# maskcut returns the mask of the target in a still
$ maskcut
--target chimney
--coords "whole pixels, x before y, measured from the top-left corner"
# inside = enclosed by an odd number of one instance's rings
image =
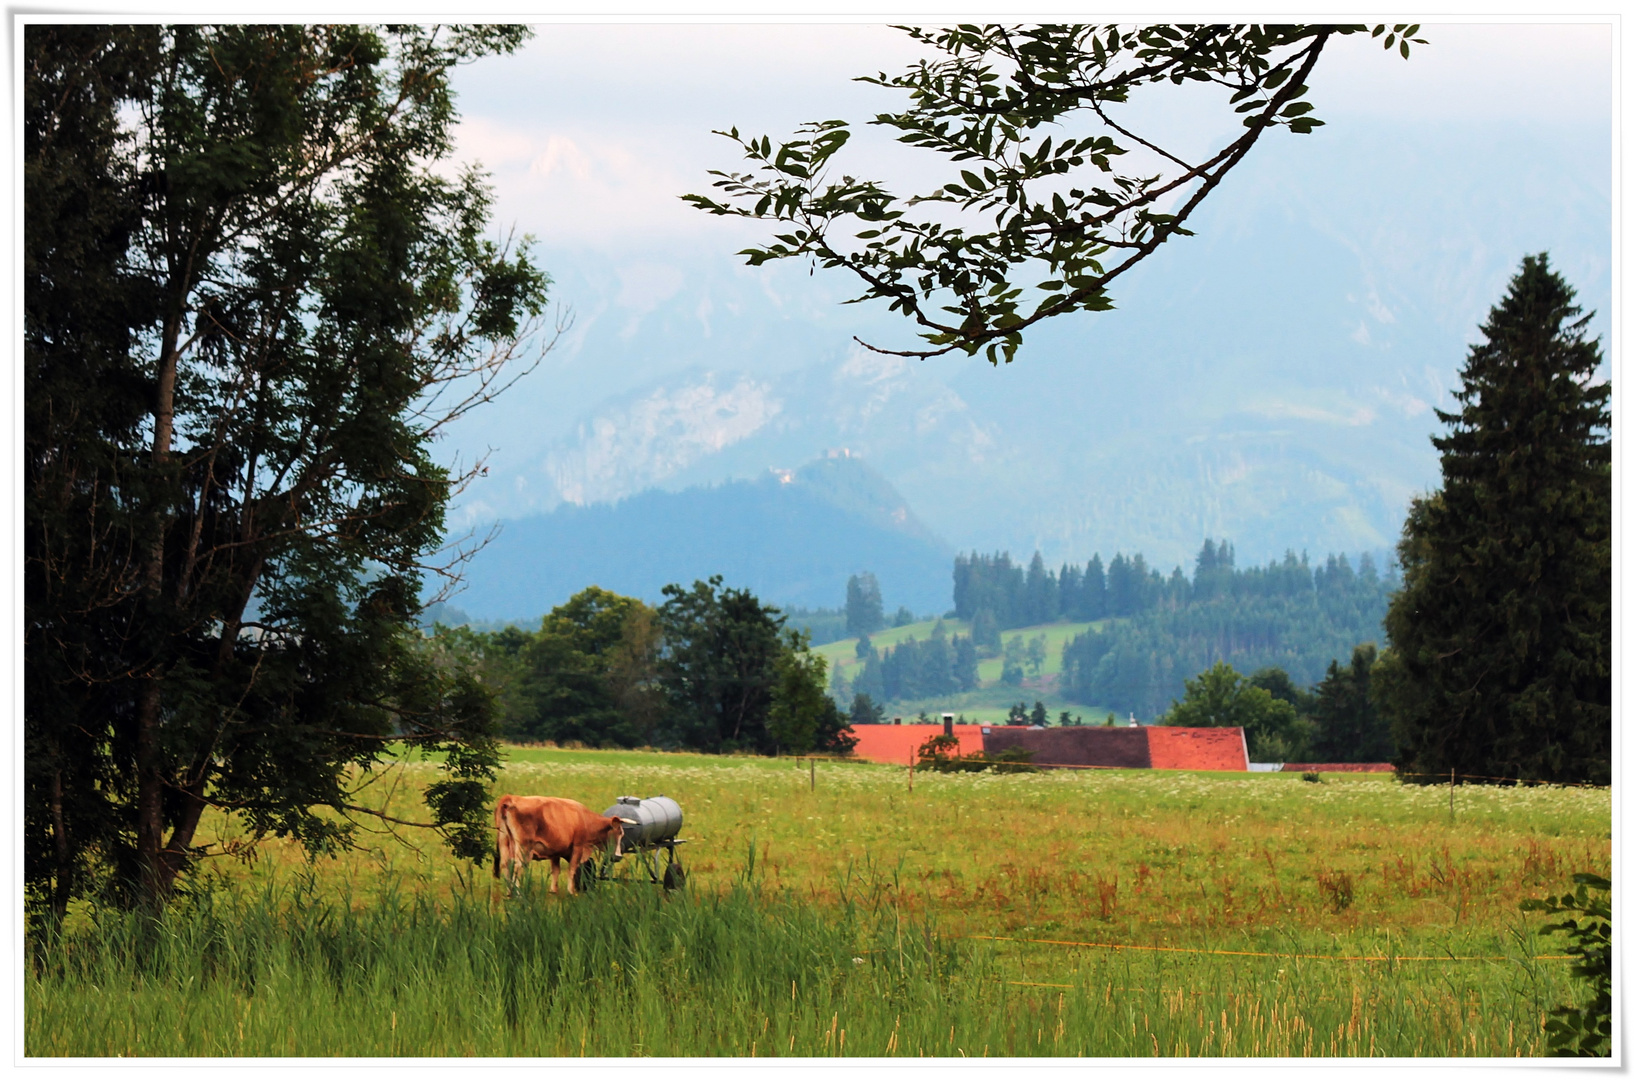
[[[951,737],[954,733],[953,729],[954,725],[954,714],[950,713],[943,713],[942,716],[944,734]]]

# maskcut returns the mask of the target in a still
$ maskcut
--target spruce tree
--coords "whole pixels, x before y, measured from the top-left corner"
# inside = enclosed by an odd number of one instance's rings
[[[1472,347],[1456,394],[1462,411],[1438,414],[1451,430],[1433,441],[1442,454],[1443,488],[1413,503],[1398,547],[1404,580],[1385,620],[1392,648],[1375,669],[1379,700],[1393,723],[1399,772],[1430,783],[1455,770],[1463,776],[1609,783],[1611,656],[1609,385],[1596,378],[1602,356],[1569,287],[1541,255],[1528,257],[1482,328],[1486,341]]]
[[[845,607],[847,635],[865,635],[885,628],[885,620],[881,591],[875,575],[869,572],[852,575],[848,580],[846,607]]]
[[[1377,649],[1371,642],[1354,647],[1350,664],[1342,667],[1337,660],[1330,662],[1326,677],[1317,687],[1311,713],[1318,727],[1311,751],[1314,760],[1324,762],[1374,762],[1388,760],[1394,753],[1389,728],[1381,716],[1370,692],[1372,671],[1377,660]]]

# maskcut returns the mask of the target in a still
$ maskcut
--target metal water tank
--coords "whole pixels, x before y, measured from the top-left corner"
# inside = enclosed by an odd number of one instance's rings
[[[617,816],[625,821],[623,847],[627,849],[650,846],[674,838],[680,831],[683,819],[681,808],[675,800],[661,795],[644,799],[628,796],[619,797],[615,805],[603,812],[607,816]]]

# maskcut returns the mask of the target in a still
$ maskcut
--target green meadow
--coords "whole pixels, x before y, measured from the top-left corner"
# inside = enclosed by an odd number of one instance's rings
[[[1563,888],[1574,871],[1610,872],[1610,792],[1600,789],[1459,787],[1408,788],[1387,777],[1116,771],[933,775],[844,761],[804,760],[511,747],[497,792],[567,795],[602,810],[620,795],[670,795],[683,806],[687,889],[669,894],[641,882],[604,883],[581,896],[549,895],[539,866],[514,898],[481,866],[454,861],[422,830],[383,826],[350,853],[308,861],[288,842],[266,840],[251,859],[211,858],[170,912],[157,921],[82,905],[57,934],[32,934],[25,983],[25,1044],[28,1055],[965,1056],[1533,1056],[1543,1053],[1542,1014],[1577,993],[1558,947],[1517,904]],[[408,760],[367,790],[394,816],[411,816],[433,766]],[[205,832],[217,844],[236,838],[224,819]]]

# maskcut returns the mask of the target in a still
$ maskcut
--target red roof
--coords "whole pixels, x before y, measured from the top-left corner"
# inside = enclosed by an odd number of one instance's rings
[[[1153,726],[1144,729],[1148,735],[1152,768],[1247,771],[1248,761],[1243,731],[1240,727],[1220,728],[1200,728]]]
[[[1071,765],[1097,764],[1109,767],[1148,767],[1166,769],[1246,771],[1248,762],[1242,728],[1188,728],[1153,726],[1109,729],[1088,727],[1035,730],[1020,725],[954,725],[962,754],[973,754],[984,750],[983,727],[1001,737],[987,740],[994,752],[1012,744],[1034,751],[1033,763],[1042,765],[1063,764]],[[905,766],[917,760],[918,749],[926,740],[943,732],[940,724],[856,725],[852,729],[858,741],[852,754],[865,761]],[[1125,743],[1143,743],[1137,760],[1129,756]]]
[[[905,766],[917,760],[917,749],[928,739],[942,733],[944,727],[938,724],[863,724],[853,726],[851,730],[858,740],[852,755],[867,761]],[[973,754],[982,751],[982,725],[954,725],[954,732],[959,741],[961,754]]]
[[[1012,748],[1029,752],[1032,764],[1043,765],[1113,768],[1150,768],[1152,764],[1146,731],[1142,728],[1094,726],[1068,726],[1043,729],[999,728],[984,740],[987,753],[992,756]]]

